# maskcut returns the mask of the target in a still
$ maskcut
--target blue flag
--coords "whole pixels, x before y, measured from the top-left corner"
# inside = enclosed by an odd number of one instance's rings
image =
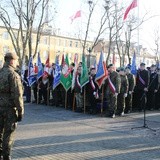
[[[131,67],[131,73],[134,75],[138,74],[137,73],[136,60],[136,55],[134,51]]]
[[[31,85],[34,84],[36,81],[36,74],[35,74],[32,60],[33,59],[31,55],[28,66],[28,75],[27,79],[28,77],[29,86],[33,86]]]
[[[55,89],[60,83],[61,72],[61,68],[59,64],[59,57],[57,57],[56,60],[56,66],[54,74],[53,85],[53,89]]]
[[[106,80],[108,76],[108,72],[106,67],[106,63],[105,63],[103,54],[102,51],[100,57],[99,61],[96,75],[95,80],[95,81],[99,87],[100,89],[102,85],[105,80],[105,78]]]
[[[37,79],[41,78],[43,75],[43,65],[42,65],[39,52],[38,51],[37,64],[38,68]]]

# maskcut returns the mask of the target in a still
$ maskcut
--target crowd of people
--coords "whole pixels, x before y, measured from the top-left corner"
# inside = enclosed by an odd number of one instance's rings
[[[88,72],[89,76],[89,80],[85,87],[81,88],[80,83],[80,76],[82,72],[82,62],[80,62],[77,69],[74,88],[68,90],[66,95],[66,91],[60,83],[53,91],[53,82],[56,65],[53,63],[50,69],[50,74],[42,76],[41,78],[30,87],[28,83],[27,77],[28,69],[26,68],[24,76],[23,84],[25,89],[26,103],[30,102],[39,104],[52,105],[57,107],[60,106],[65,106],[65,108],[73,110],[77,112],[87,112],[91,114],[96,114],[102,112],[108,117],[114,118],[116,115],[123,116],[124,114],[128,114],[133,111],[142,111],[144,108],[150,110],[156,110],[160,109],[160,98],[159,100],[160,92],[159,86],[160,82],[160,69],[155,66],[157,65],[152,65],[146,69],[145,63],[141,63],[138,70],[136,75],[131,74],[131,68],[129,65],[126,67],[122,67],[115,69],[115,65],[111,64],[107,65],[108,76],[99,90],[99,88],[95,80],[96,72],[96,67],[91,66]],[[71,73],[72,75],[74,70],[75,64],[71,63],[70,65]],[[31,89],[33,92],[34,98],[31,98]],[[35,65],[35,71],[36,69],[36,63]]]

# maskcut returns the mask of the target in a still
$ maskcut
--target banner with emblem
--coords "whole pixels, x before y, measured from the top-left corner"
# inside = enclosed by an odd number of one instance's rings
[[[80,83],[81,87],[85,86],[85,83],[86,85],[89,81],[89,78],[88,71],[85,59],[85,55],[83,53],[82,60],[82,71],[80,79]]]
[[[60,81],[66,91],[69,91],[67,90],[71,87],[72,83],[71,69],[69,67],[69,63],[68,56],[67,54],[65,60],[62,65],[62,70],[61,74]]]
[[[34,84],[36,81],[37,80],[36,75],[34,71],[33,61],[32,63],[33,59],[31,55],[28,66],[28,75],[27,79],[28,77],[29,86],[33,86],[31,85]]]
[[[60,83],[61,72],[61,68],[59,64],[59,56],[57,56],[56,59],[56,66],[54,74],[53,83],[53,89],[55,89]]]
[[[41,78],[43,75],[43,67],[40,56],[40,53],[38,51],[37,61],[38,71],[37,75],[37,79]]]
[[[106,66],[106,64],[104,60],[104,56],[102,52],[101,53],[98,65],[98,67],[95,79],[95,81],[100,89],[103,83],[108,77],[108,72]]]

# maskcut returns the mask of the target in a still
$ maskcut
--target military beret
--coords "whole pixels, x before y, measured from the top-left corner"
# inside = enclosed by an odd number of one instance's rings
[[[145,66],[145,63],[142,62],[140,65],[141,66]]]
[[[119,70],[120,71],[125,71],[125,68],[124,67],[120,67]]]
[[[106,67],[109,68],[115,66],[112,64],[110,64]]]
[[[124,69],[128,69],[131,70],[131,67],[128,66]]]
[[[152,64],[151,67],[156,67],[156,65]]]
[[[4,57],[6,58],[4,59],[12,59],[16,60],[20,58],[16,55],[16,54],[11,52],[7,52]]]

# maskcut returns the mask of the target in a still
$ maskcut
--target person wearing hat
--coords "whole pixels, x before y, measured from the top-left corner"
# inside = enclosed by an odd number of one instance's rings
[[[132,110],[132,102],[133,92],[135,85],[135,80],[134,76],[131,72],[130,66],[129,68],[128,65],[125,69],[125,73],[127,77],[128,81],[128,86],[129,84],[128,88],[128,92],[127,96],[125,100],[125,113],[130,113]]]
[[[124,67],[120,67],[119,69],[119,73],[121,81],[119,82],[121,82],[120,93],[118,94],[117,101],[117,113],[121,116],[125,115],[124,114],[125,106],[125,98],[127,97],[128,89],[128,81],[127,76],[126,76]]]
[[[158,90],[158,76],[156,72],[156,65],[152,64],[150,68],[149,74],[150,76],[149,85],[147,95],[147,105],[146,105],[148,110],[152,110],[155,109],[155,96]]]
[[[13,136],[16,129],[17,123],[17,122],[21,121],[24,113],[23,93],[23,89],[20,75],[15,71],[18,63],[18,56],[13,53],[9,52],[5,54],[4,61],[5,61],[4,65],[2,69],[0,69],[0,85],[1,83],[0,92],[0,159],[6,160],[10,160],[11,158],[11,149],[13,142]]]
[[[115,115],[117,108],[117,98],[118,94],[120,91],[120,86],[121,82],[120,82],[121,80],[119,75],[118,72],[115,71],[115,66],[112,64],[108,65],[107,68],[108,70],[109,76],[105,82],[104,87],[104,96],[107,100],[107,106],[108,104],[106,111],[106,116],[108,116],[112,118],[116,117],[115,116]]]
[[[148,90],[149,80],[149,74],[148,70],[145,69],[145,63],[141,63],[140,66],[139,70],[137,71],[136,80],[135,92],[136,98],[135,97],[136,102],[136,106],[135,107],[140,111],[142,111],[145,105],[145,96]]]

